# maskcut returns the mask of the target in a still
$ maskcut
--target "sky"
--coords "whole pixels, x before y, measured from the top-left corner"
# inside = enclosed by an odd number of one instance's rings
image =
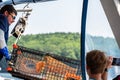
[[[88,34],[91,34],[96,36],[97,34],[97,36],[110,37],[114,37],[113,34],[113,32],[112,31],[109,23],[106,16],[102,6],[100,2],[100,0],[91,0],[90,2],[89,0],[88,11],[87,19],[86,28],[87,26],[86,30]]]
[[[31,14],[28,18],[28,22],[26,23],[28,23],[25,30],[24,34],[37,34],[41,33],[58,32],[79,32],[80,34],[81,18],[81,13],[82,7],[81,9],[82,5],[81,0],[55,0],[57,1],[53,1],[38,3],[31,3],[29,4],[29,8],[33,9],[32,10]],[[18,19],[18,18],[22,16],[22,13],[19,12],[15,23],[10,26],[10,30],[12,30]],[[26,4],[20,4],[14,7],[17,9],[19,9],[19,8],[23,9],[23,8]]]
[[[31,15],[28,18],[28,23],[25,30],[24,34],[37,34],[42,33],[59,32],[81,32],[81,24],[82,6],[82,1],[84,0],[57,0],[55,1],[44,2],[34,3],[30,3],[28,7],[32,9]],[[112,31],[108,22],[105,14],[101,5],[100,0],[91,0],[90,2],[89,0],[88,10],[86,26],[87,27],[86,30],[87,34],[90,34],[96,36],[113,37],[114,37]],[[18,13],[18,15],[15,23],[10,26],[10,31],[12,30],[16,23],[18,19],[18,18],[22,16],[22,13]],[[15,8],[18,9],[20,8],[23,9],[23,7],[27,4],[18,4],[20,5],[16,5]]]

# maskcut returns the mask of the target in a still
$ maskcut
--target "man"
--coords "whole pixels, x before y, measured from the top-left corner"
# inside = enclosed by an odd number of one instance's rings
[[[88,52],[86,56],[86,67],[89,78],[89,80],[107,80],[108,70],[111,66],[112,64],[112,59],[114,58],[110,57],[106,57],[104,52],[97,50],[93,50],[89,52]]]
[[[17,14],[17,12],[13,6],[11,5],[6,5],[2,7],[0,11],[0,61],[3,57],[3,56],[7,59],[5,60],[10,60],[11,57],[8,50],[7,46],[9,31],[9,27],[14,21]]]

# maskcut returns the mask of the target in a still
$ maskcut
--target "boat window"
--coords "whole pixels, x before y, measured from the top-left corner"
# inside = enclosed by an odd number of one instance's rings
[[[80,49],[81,51],[80,44],[81,24],[82,8],[83,0],[54,0],[56,1],[52,1],[37,3],[33,3],[29,4],[27,8],[31,8],[32,9],[32,13],[31,11],[27,21],[27,25],[23,34],[20,39],[19,39],[17,44],[21,45],[25,47],[46,52],[49,52],[57,55],[62,56],[80,61]],[[18,15],[15,23],[11,25],[10,29],[10,33],[17,22],[18,20],[23,14],[24,16],[24,12],[18,12]],[[8,45],[9,43],[9,48],[11,51],[12,47],[12,43],[14,43],[15,39],[11,36]],[[18,4],[20,5],[15,5],[16,9],[23,9],[23,7],[27,4]],[[76,73],[78,74],[82,73],[80,71],[82,70],[80,70]],[[81,69],[80,65],[79,64],[78,68]]]
[[[48,36],[41,37],[41,41],[43,37],[44,39],[45,37],[46,41],[44,44],[41,42],[38,43],[41,45],[35,44],[33,44],[30,46],[27,45],[30,43],[24,43],[24,46],[36,49],[41,50],[41,46],[43,48],[42,50],[49,52],[53,52],[53,53],[76,59],[79,59],[80,61],[80,39],[81,27],[80,29],[81,23],[82,5],[82,0],[57,0],[55,1],[51,1],[40,3],[33,3],[29,4],[29,8],[33,9],[32,10],[32,11],[28,17],[27,26],[24,33],[22,34],[26,35],[30,35],[45,34],[49,36],[47,37]],[[21,4],[19,5],[15,5],[16,9],[23,9],[23,7],[27,4]],[[22,17],[23,13],[22,12],[18,12],[18,15],[16,21],[20,18],[18,17]],[[16,23],[14,23],[15,24],[12,24],[10,28],[10,32],[11,32],[13,28]],[[21,43],[22,39],[23,38],[21,38],[18,44]],[[51,38],[49,37],[50,35],[51,37]],[[33,45],[35,46],[33,47],[32,45]],[[49,39],[51,40],[46,40]],[[62,53],[61,51],[62,49]],[[49,41],[51,42],[48,42]]]
[[[96,49],[101,50],[105,52],[107,56],[120,57],[120,50],[117,43],[116,39],[111,28],[111,26],[108,20],[104,10],[100,1],[101,0],[91,0],[93,1],[89,1],[88,6],[87,20],[86,25],[86,52],[88,52],[88,51]],[[113,66],[109,71],[109,73],[108,80],[112,80],[115,77],[120,74],[119,67],[115,66]]]

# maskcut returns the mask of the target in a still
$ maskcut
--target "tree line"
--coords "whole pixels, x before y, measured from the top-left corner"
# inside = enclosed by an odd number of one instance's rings
[[[50,52],[54,54],[57,54],[58,55],[67,57],[75,59],[80,59],[80,34],[78,33],[68,33],[60,32],[56,32],[54,33],[50,33],[40,34],[36,34],[22,35],[20,39],[19,39],[17,44],[21,46],[22,46],[33,49],[42,51],[46,52]],[[8,48],[11,52],[12,48],[13,43],[15,43],[16,39],[16,38],[12,36],[9,39],[8,44]]]

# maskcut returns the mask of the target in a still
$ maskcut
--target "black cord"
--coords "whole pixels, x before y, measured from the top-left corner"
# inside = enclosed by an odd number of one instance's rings
[[[14,0],[12,0],[12,2],[15,6],[15,4]]]

